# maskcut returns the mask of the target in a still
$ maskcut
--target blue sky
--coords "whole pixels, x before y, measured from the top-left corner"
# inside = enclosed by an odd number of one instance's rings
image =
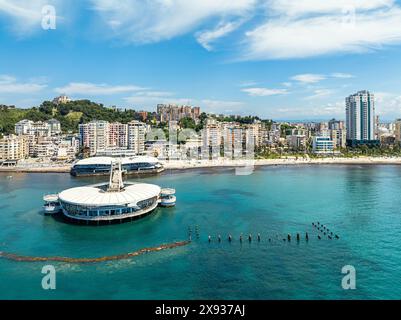
[[[368,89],[376,94],[376,110],[383,120],[392,120],[401,116],[401,6],[397,1],[387,0],[235,0],[119,0],[36,0],[0,0],[0,104],[13,104],[23,107],[38,105],[43,101],[63,93],[77,99],[86,98],[109,105],[154,111],[157,103],[188,103],[199,106],[207,112],[234,114],[255,114],[264,118],[285,119],[315,119],[344,118],[344,97],[361,89]],[[51,4],[56,10],[56,29],[42,29],[43,8]]]

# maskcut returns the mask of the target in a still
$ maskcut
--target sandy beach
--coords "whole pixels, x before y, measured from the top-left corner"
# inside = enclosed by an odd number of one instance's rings
[[[217,159],[215,160],[178,160],[162,161],[166,169],[181,170],[189,169],[206,168],[231,167],[271,166],[290,165],[365,165],[401,165],[401,157],[366,157],[344,158],[337,157],[329,158],[308,159],[302,158],[289,158],[275,159],[238,160]],[[52,166],[16,167],[0,167],[0,172],[54,173],[69,173],[72,165]]]
[[[338,165],[344,164],[349,165],[376,165],[380,164],[401,165],[401,157],[366,157],[344,158],[334,157],[332,158],[307,159],[303,158],[262,159],[250,160],[233,160],[221,159],[217,160],[181,161],[170,161],[165,163],[165,169],[184,169],[197,168],[220,167],[231,167],[260,166],[296,165],[327,165],[331,164]]]

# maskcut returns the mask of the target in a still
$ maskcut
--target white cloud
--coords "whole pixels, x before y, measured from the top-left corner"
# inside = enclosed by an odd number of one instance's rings
[[[305,98],[305,100],[310,100],[322,98],[332,95],[334,91],[330,89],[316,89],[315,91],[314,89],[313,95],[311,95]]]
[[[345,79],[351,78],[355,77],[351,74],[345,73],[333,73],[332,72],[331,77],[336,78]]]
[[[157,42],[163,40],[167,40],[187,33],[193,31],[203,23],[212,19],[216,19],[221,22],[224,19],[235,18],[242,19],[254,6],[257,0],[204,0],[200,1],[176,0],[158,0],[154,1],[132,0],[91,0],[94,10],[97,11],[105,23],[114,31],[115,35],[124,39],[129,42],[140,43],[146,43]],[[234,25],[227,25],[221,30],[216,30],[208,35],[206,41],[215,39],[229,32],[235,25],[234,20],[230,19]]]
[[[96,95],[110,95],[122,93],[131,92],[147,89],[145,88],[133,85],[120,85],[114,86],[106,84],[83,83],[79,82],[73,82],[63,87],[59,87],[54,89],[54,91],[60,94],[79,95],[93,96]]]
[[[271,113],[271,117],[278,119],[295,119],[299,120],[306,119],[319,119],[337,117],[335,118],[344,119],[345,117],[345,109],[344,102],[336,102],[334,103],[329,103],[322,105],[306,107],[305,106],[295,107],[281,107],[274,109]]]
[[[275,8],[274,14],[269,16],[265,23],[258,26],[253,30],[246,32],[246,37],[243,58],[252,60],[269,59],[283,59],[300,58],[339,53],[360,53],[382,48],[383,46],[401,43],[401,8],[392,1],[381,1],[377,0],[363,1],[347,1],[329,0],[321,1],[315,0],[291,1],[277,0],[269,3]]]
[[[286,94],[289,92],[285,89],[273,89],[257,87],[253,87],[255,88],[245,88],[241,90],[241,91],[246,93],[251,96],[266,96],[279,95]]]
[[[236,109],[239,107],[241,107],[245,104],[242,102],[236,101],[218,100],[204,99],[199,101],[199,105],[203,106],[210,110],[216,110],[214,109],[220,110],[230,108]],[[224,111],[228,111],[228,110],[224,110]],[[232,110],[230,110],[230,111],[234,111]]]
[[[393,119],[400,118],[401,110],[401,95],[393,93],[385,92],[377,92],[373,95],[375,95],[375,105],[376,113],[381,117],[388,119]]]
[[[28,82],[18,82],[16,78],[12,76],[8,75],[0,75],[0,93],[5,94],[31,94],[36,93],[46,88],[47,86],[48,85],[42,83]]]
[[[268,3],[270,10],[275,14],[281,15],[296,16],[318,13],[339,13],[346,12],[352,8],[356,10],[370,10],[385,7],[391,7],[396,2],[392,0],[320,0],[270,0]]]
[[[291,77],[291,80],[294,80],[303,83],[311,84],[312,83],[316,83],[326,78],[326,76],[318,74],[311,74],[307,73],[309,74],[301,74]]]
[[[213,48],[211,44],[222,37],[226,36],[227,35],[237,29],[243,22],[244,21],[237,21],[235,22],[230,22],[226,23],[220,22],[218,26],[214,29],[213,30],[209,30],[201,31],[196,34],[196,38],[199,43],[207,50],[209,51],[213,50]]]

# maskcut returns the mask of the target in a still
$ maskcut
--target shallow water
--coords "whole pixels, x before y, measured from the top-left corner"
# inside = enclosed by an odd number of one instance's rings
[[[250,176],[236,176],[232,169],[222,169],[166,172],[161,175],[140,179],[166,187],[174,187],[177,191],[177,207],[158,209],[151,215],[140,220],[119,225],[97,227],[72,225],[41,215],[42,196],[47,193],[58,192],[66,188],[103,181],[108,178],[74,178],[66,174],[12,174],[12,180],[6,177],[11,174],[0,173],[0,251],[32,256],[96,257],[131,252],[141,248],[187,239],[189,226],[192,231],[192,243],[187,246],[140,256],[132,259],[93,264],[52,263],[57,270],[57,290],[43,290],[41,286],[43,262],[18,262],[0,259],[0,299],[288,299],[397,299],[401,297],[401,252],[399,243],[401,219],[401,166],[315,166],[267,167],[258,169]],[[357,290],[343,290],[341,268],[345,265],[352,265],[357,269]],[[317,232],[310,223],[320,221],[340,236],[340,240],[317,239]],[[289,233],[293,236],[290,243],[281,240]],[[301,240],[298,244],[294,235],[301,232]],[[196,240],[195,225],[199,227],[199,239]],[[226,240],[229,233],[235,239],[230,243]],[[218,233],[222,235],[222,243],[216,242]],[[261,243],[256,242],[257,232],[261,234]],[[249,244],[247,237],[251,233],[254,240]],[[304,239],[305,231],[309,233],[309,242]],[[238,238],[242,232],[244,239],[241,245]],[[208,244],[208,235],[214,240]]]

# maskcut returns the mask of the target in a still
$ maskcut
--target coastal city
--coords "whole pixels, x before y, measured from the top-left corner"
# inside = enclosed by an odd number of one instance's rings
[[[8,170],[12,169],[21,170],[55,168],[61,170],[68,170],[69,166],[77,160],[92,157],[127,157],[144,156],[153,157],[170,164],[171,167],[177,166],[178,161],[189,163],[193,166],[216,165],[236,165],[235,160],[246,159],[292,159],[335,158],[370,156],[400,156],[401,130],[401,119],[383,123],[375,112],[375,99],[373,93],[363,90],[351,95],[345,99],[344,108],[345,121],[333,119],[319,122],[285,122],[262,119],[256,116],[220,115],[202,113],[200,107],[187,105],[157,104],[156,112],[148,111],[132,112],[133,119],[127,118],[125,122],[113,122],[98,118],[84,123],[82,113],[69,110],[65,117],[78,116],[78,125],[65,129],[57,118],[64,107],[74,103],[80,105],[80,101],[73,101],[65,95],[57,97],[51,102],[44,102],[38,109],[44,112],[51,107],[51,113],[44,113],[48,120],[38,121],[26,118],[7,125],[14,126],[14,132],[3,134],[0,140],[0,167]],[[1,106],[1,113],[6,114],[14,111],[14,106]],[[113,111],[117,113],[125,112],[114,107]]]
[[[401,218],[401,0],[17,0],[0,0],[0,300],[68,300],[121,301],[116,308],[107,308],[109,302],[91,308],[91,303],[82,304],[88,313],[112,311],[114,317],[127,306],[128,314],[145,314],[144,319],[254,318],[271,310],[272,303],[263,304],[264,300],[320,300],[392,300],[401,298],[401,251],[399,245]],[[281,302],[277,306],[281,316],[295,308],[285,308]],[[62,309],[77,315],[76,307]],[[308,302],[306,314],[314,313]]]

